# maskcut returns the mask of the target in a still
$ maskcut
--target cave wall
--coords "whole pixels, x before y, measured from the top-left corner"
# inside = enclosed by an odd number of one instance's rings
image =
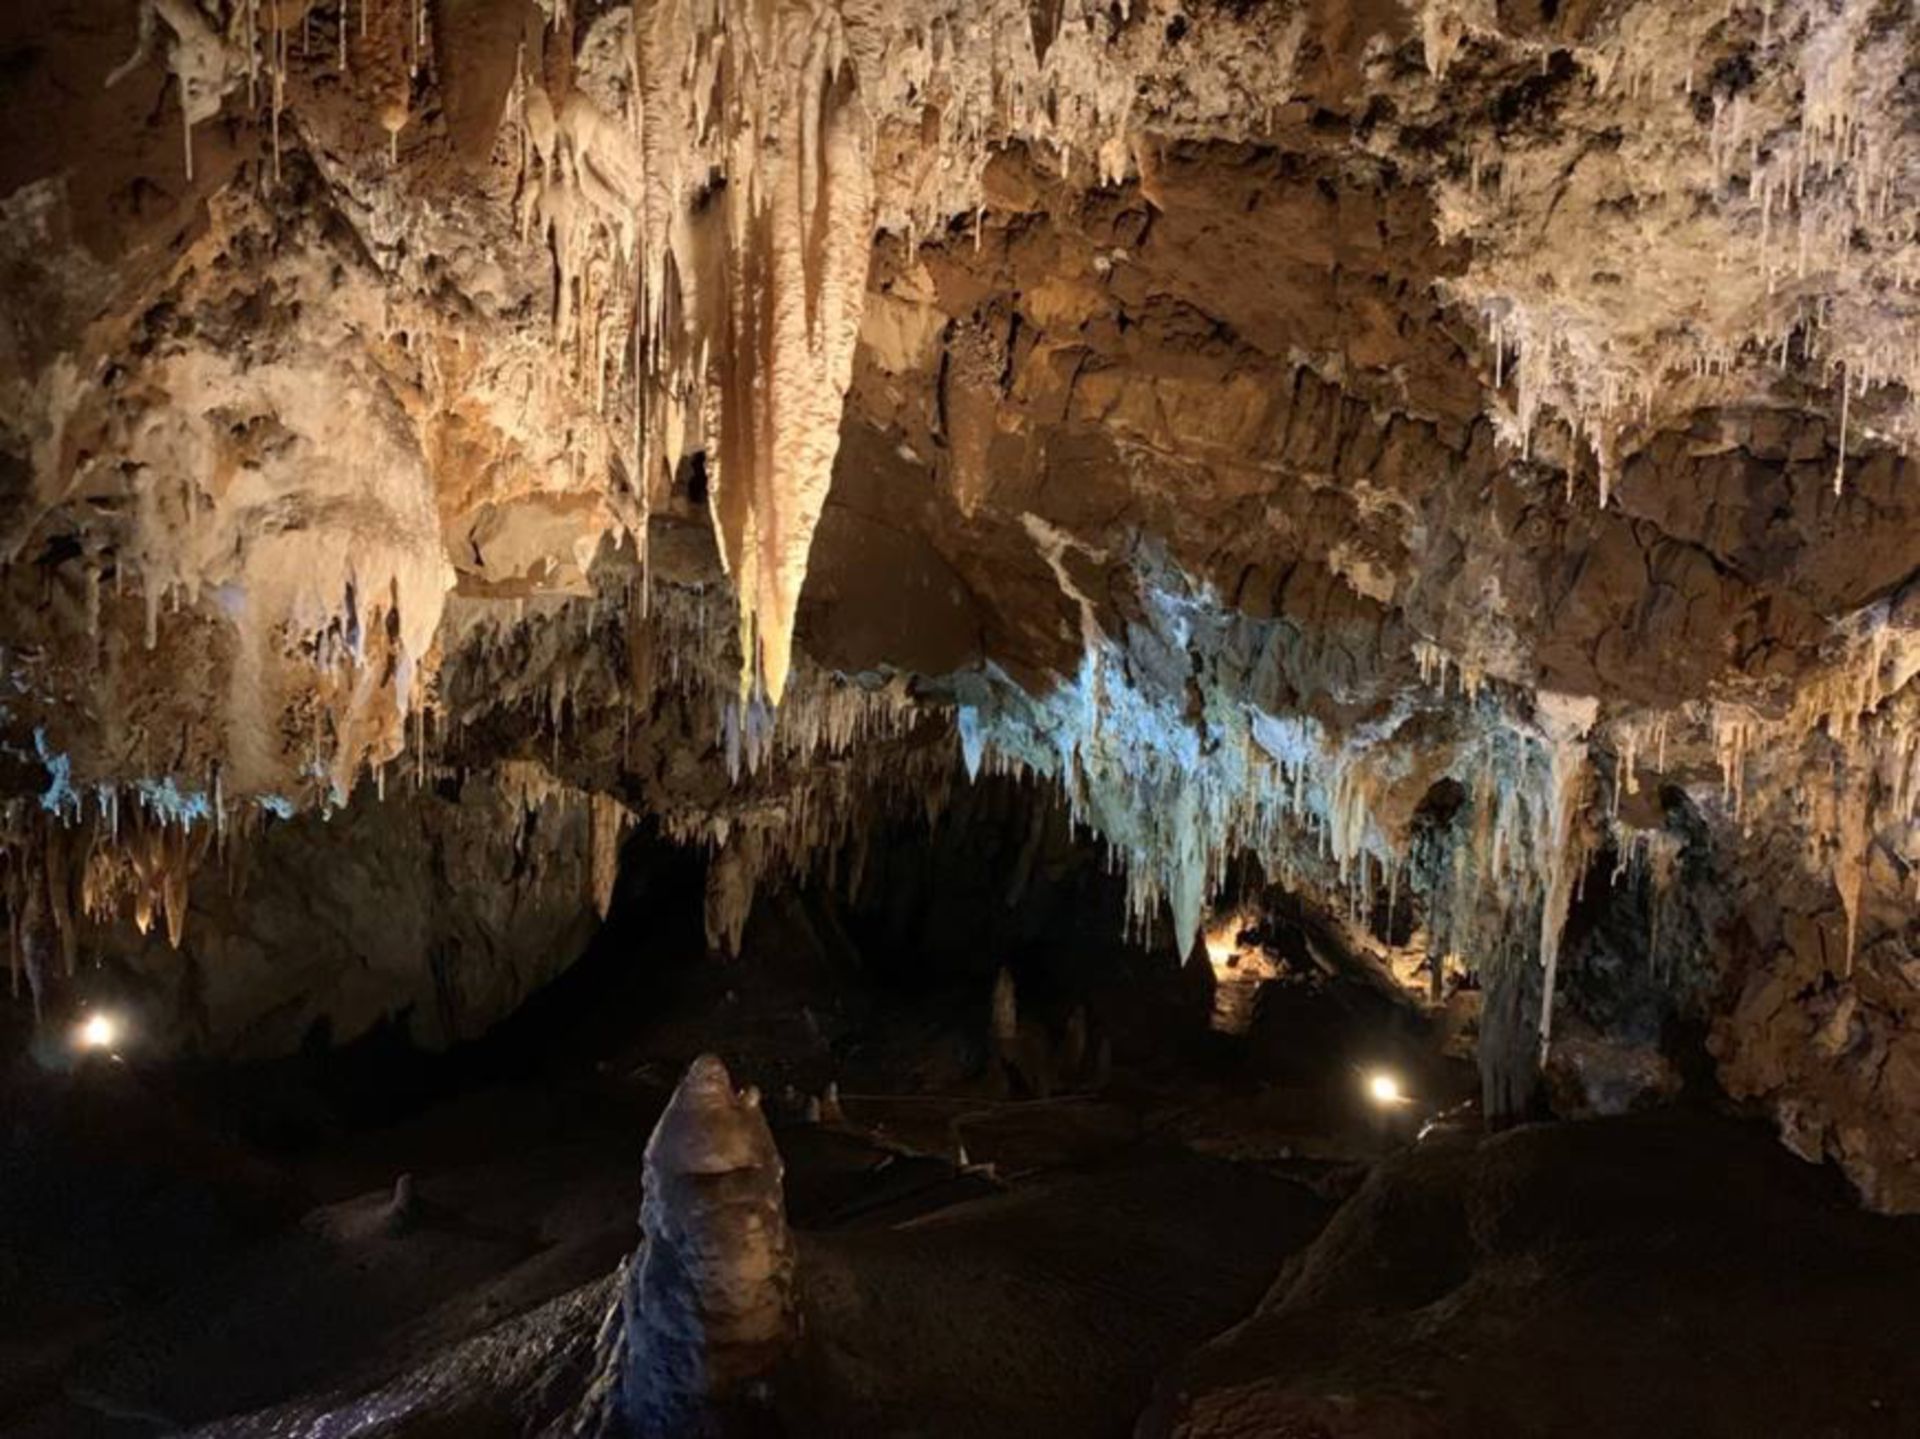
[[[428,1051],[483,1035],[579,958],[596,932],[612,885],[623,827],[607,820],[604,800],[551,785],[529,789],[520,775],[479,775],[384,799],[368,789],[337,814],[306,813],[273,822],[225,863],[213,859],[192,882],[190,922],[176,947],[161,928],[141,936],[130,922],[108,925],[83,938],[82,997],[127,1005],[138,1054],[148,1058],[171,1055],[249,1061],[350,1043],[379,1026]]]

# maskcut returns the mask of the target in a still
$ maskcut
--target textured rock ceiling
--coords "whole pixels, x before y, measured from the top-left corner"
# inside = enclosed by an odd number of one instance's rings
[[[635,812],[715,847],[709,927],[734,942],[761,879],[858,846],[872,815],[940,799],[983,766],[1054,782],[1128,875],[1137,918],[1191,938],[1228,863],[1248,849],[1389,966],[1428,954],[1486,984],[1482,1058],[1496,1105],[1562,1029],[1632,1047],[1666,1020],[1596,994],[1624,972],[1709,1031],[1725,1086],[1770,1105],[1796,1148],[1838,1158],[1877,1204],[1920,1207],[1920,828],[1920,585],[1920,324],[1920,25],[1900,0],[1307,0],[643,0],[630,8],[550,0],[49,0],[0,18],[0,553],[4,558],[6,869],[16,971],[51,1005],[84,926],[127,912],[192,944],[191,873],[316,809],[418,802],[426,832],[503,825],[508,802],[582,807],[556,865],[603,895],[619,827]],[[426,787],[494,772],[474,804],[426,803]]]

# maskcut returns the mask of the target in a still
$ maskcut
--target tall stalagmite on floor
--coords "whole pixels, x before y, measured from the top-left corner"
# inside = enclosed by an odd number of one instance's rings
[[[627,1431],[661,1439],[726,1432],[728,1416],[753,1402],[753,1387],[783,1358],[798,1335],[793,1246],[783,1206],[783,1166],[753,1088],[736,1092],[723,1062],[710,1055],[693,1061],[646,1146],[641,1248],[630,1265],[621,1303],[616,1402]]]

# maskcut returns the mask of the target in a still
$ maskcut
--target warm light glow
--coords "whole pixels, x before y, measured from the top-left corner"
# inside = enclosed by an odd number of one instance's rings
[[[1203,930],[1203,940],[1215,979],[1211,1026],[1216,1031],[1232,1035],[1244,1035],[1251,1025],[1257,994],[1262,983],[1277,976],[1278,970],[1272,959],[1257,943],[1243,948],[1240,939],[1254,921],[1245,911],[1232,911],[1219,916]]]
[[[1237,950],[1237,939],[1240,925],[1236,917],[1213,925],[1205,931],[1204,941],[1211,965],[1217,976],[1223,976],[1231,970]]]
[[[1376,1071],[1367,1077],[1367,1088],[1369,1096],[1375,1103],[1385,1106],[1402,1104],[1406,1098],[1397,1077],[1384,1071]]]
[[[83,1021],[76,1030],[75,1038],[78,1048],[92,1050],[109,1050],[119,1037],[119,1026],[109,1014],[96,1011]]]

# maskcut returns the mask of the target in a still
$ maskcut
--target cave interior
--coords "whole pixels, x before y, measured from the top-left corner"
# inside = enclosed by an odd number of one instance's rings
[[[1899,0],[39,0],[0,12],[0,902],[10,959],[0,1011],[0,1437],[738,1439],[1472,1439],[1920,1435],[1920,14]]]

